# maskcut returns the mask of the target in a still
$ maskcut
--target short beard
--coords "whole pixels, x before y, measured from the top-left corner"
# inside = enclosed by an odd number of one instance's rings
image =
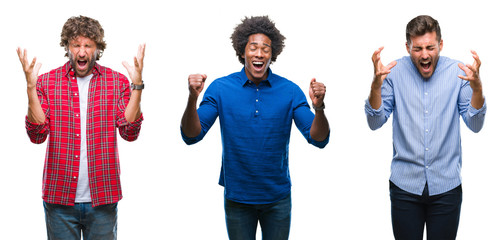
[[[86,75],[90,72],[91,72],[94,67],[94,66],[96,62],[99,51],[97,50],[96,50],[93,55],[89,63],[89,67],[87,72],[84,74]],[[68,50],[67,52],[71,66],[73,67],[74,71],[76,71],[76,64],[75,59],[73,54]]]

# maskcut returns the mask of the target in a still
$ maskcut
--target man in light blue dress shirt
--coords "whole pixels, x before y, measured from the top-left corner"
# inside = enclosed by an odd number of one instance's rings
[[[391,166],[390,193],[393,231],[396,239],[423,239],[424,226],[426,225],[428,239],[456,239],[462,199],[461,178],[460,174],[462,162],[460,131],[460,115],[468,128],[474,132],[480,131],[483,125],[486,111],[486,106],[479,74],[480,60],[476,52],[472,51],[474,64],[466,64],[439,55],[443,45],[439,23],[431,17],[422,15],[413,19],[406,26],[406,47],[409,55],[384,66],[380,59],[382,47],[375,51],[372,57],[374,72],[370,95],[365,104],[365,110],[369,127],[373,130],[380,128],[393,112],[393,157]]]

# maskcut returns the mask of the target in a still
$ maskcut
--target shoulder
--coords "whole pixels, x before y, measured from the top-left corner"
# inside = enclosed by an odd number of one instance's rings
[[[100,65],[96,63],[95,66],[96,71],[100,72],[98,73],[100,74],[106,78],[110,78],[122,80],[126,80],[127,82],[127,77],[123,74],[110,68]]]
[[[236,73],[232,73],[226,76],[220,77],[215,79],[210,83],[209,88],[211,87],[212,88],[218,87],[220,88],[224,87],[239,86],[242,78],[240,75],[240,72],[234,72]]]
[[[439,57],[438,66],[440,69],[441,67],[448,68],[454,68],[452,67],[458,68],[458,64],[463,62],[458,60],[452,59],[448,57],[442,56]]]
[[[69,65],[69,61],[68,63],[64,65],[54,69],[50,70],[50,71],[39,76],[39,81],[45,81],[58,79],[63,77],[67,75],[70,69]]]

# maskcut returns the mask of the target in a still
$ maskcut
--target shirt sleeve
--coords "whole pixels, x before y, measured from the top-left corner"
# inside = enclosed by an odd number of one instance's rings
[[[462,86],[461,87],[461,91],[458,98],[458,108],[459,112],[463,119],[467,127],[472,131],[476,133],[482,129],[484,123],[487,106],[486,108],[486,101],[484,96],[484,102],[483,106],[479,109],[474,108],[471,104],[471,99],[473,92],[468,81],[463,80]]]
[[[206,134],[210,129],[216,120],[218,116],[218,101],[217,103],[218,95],[218,87],[216,82],[212,82],[206,91],[198,109],[197,110],[200,121],[201,127],[201,131],[199,135],[195,137],[191,138],[187,137],[183,132],[180,126],[181,135],[184,142],[189,145],[194,144],[202,140]]]
[[[324,148],[328,144],[330,136],[330,131],[324,141],[317,141],[312,138],[310,132],[313,120],[315,116],[313,112],[311,111],[308,103],[305,96],[300,88],[296,85],[294,92],[293,112],[293,116],[295,123],[297,127],[308,143],[313,145],[319,148]]]
[[[382,100],[379,109],[373,109],[369,102],[368,97],[365,101],[365,110],[368,126],[369,124],[370,129],[375,130],[380,128],[386,123],[394,108],[394,99],[392,81],[385,79],[381,88],[381,96]]]
[[[37,94],[44,113],[45,113],[45,122],[41,124],[34,123],[29,120],[27,115],[25,118],[25,126],[29,137],[31,142],[38,144],[42,143],[46,140],[48,135],[50,131],[50,113],[46,94],[42,86],[42,80],[39,78],[37,82]]]
[[[120,97],[117,110],[116,119],[116,126],[118,127],[120,136],[127,141],[133,141],[137,139],[139,135],[141,129],[141,125],[143,120],[143,114],[139,115],[141,116],[133,122],[129,123],[125,117],[125,110],[129,102],[130,97],[131,93],[127,79],[123,78],[120,78]]]

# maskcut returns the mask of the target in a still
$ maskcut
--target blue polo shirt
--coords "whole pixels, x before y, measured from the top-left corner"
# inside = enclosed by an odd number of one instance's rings
[[[264,204],[276,202],[290,195],[291,185],[288,158],[290,133],[293,120],[301,133],[309,143],[322,148],[329,142],[329,136],[322,142],[314,141],[309,134],[314,116],[303,92],[295,83],[275,74],[269,69],[268,78],[257,85],[247,79],[244,68],[240,71],[213,81],[207,89],[198,111],[202,129],[200,134],[194,138],[188,138],[182,133],[183,140],[188,144],[193,144],[201,140],[209,130],[219,116],[222,142],[222,163],[219,184],[225,187],[225,197],[229,200],[249,204]]]

